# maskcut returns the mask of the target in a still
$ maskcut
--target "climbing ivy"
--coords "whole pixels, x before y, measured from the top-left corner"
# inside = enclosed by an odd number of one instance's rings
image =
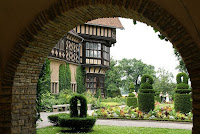
[[[77,68],[76,73],[76,77],[77,87],[77,91],[78,93],[82,93],[85,92],[86,88],[84,82],[84,72],[81,66],[79,65]]]
[[[50,60],[46,59],[44,64],[43,65],[42,70],[39,76],[39,79],[37,85],[37,97],[36,101],[37,103],[36,116],[36,120],[40,119],[41,103],[41,98],[42,94],[49,92],[50,92],[51,83],[51,79],[50,64]]]
[[[61,65],[60,64],[59,71],[59,89],[60,91],[64,89],[71,89],[71,74],[68,62],[67,64]]]

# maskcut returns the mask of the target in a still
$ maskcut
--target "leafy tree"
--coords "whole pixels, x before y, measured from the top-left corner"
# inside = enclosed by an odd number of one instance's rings
[[[121,87],[122,82],[121,77],[121,75],[119,67],[117,65],[117,61],[111,58],[110,63],[110,69],[106,72],[105,77],[105,89],[108,89],[108,86],[111,85],[111,84],[116,86],[117,87]]]
[[[82,93],[85,92],[86,88],[84,82],[84,73],[82,67],[79,65],[77,68],[76,73],[76,77],[77,87],[77,91],[78,93]]]
[[[157,92],[161,92],[165,93],[167,92],[172,95],[174,94],[174,88],[176,88],[176,84],[172,82],[173,77],[174,77],[172,73],[169,72],[162,68],[159,68],[157,72],[157,76],[158,75],[156,78],[153,86],[154,88]]]
[[[107,91],[108,91],[107,94],[108,97],[113,97],[111,98],[121,96],[121,92],[119,88],[114,84],[113,83],[109,85]]]
[[[121,77],[123,84],[121,84],[125,87],[122,89],[128,92],[129,88],[129,84],[132,82],[134,82],[136,92],[137,91],[138,91],[140,84],[140,77],[144,75],[144,74],[148,74],[154,77],[155,77],[155,73],[154,66],[150,65],[148,65],[144,63],[140,60],[134,59],[136,58],[132,59],[125,59],[125,58],[119,61],[119,68],[121,75]]]
[[[64,64],[66,65],[60,65],[59,70],[59,87],[60,91],[64,89],[71,89],[71,74],[69,66],[69,64]]]

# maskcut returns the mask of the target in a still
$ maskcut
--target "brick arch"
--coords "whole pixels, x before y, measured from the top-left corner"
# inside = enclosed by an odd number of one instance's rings
[[[188,33],[182,24],[174,17],[164,9],[150,0],[100,0],[96,1],[84,0],[86,1],[78,0],[60,0],[47,10],[42,11],[23,32],[16,43],[15,48],[8,62],[4,71],[0,92],[3,96],[0,100],[1,106],[0,117],[2,117],[0,121],[0,132],[15,133],[36,133],[35,128],[35,121],[34,116],[35,112],[36,86],[38,77],[46,56],[47,56],[51,49],[62,36],[68,31],[78,25],[93,19],[104,17],[116,17],[118,16],[138,20],[153,26],[161,31],[166,36],[167,36],[172,43],[182,56],[185,62],[191,78],[193,90],[192,89],[193,97],[193,110],[194,116],[193,125],[193,133],[198,133],[200,130],[198,120],[200,120],[200,97],[199,98],[200,92],[198,89],[200,89],[200,49],[197,44]]]

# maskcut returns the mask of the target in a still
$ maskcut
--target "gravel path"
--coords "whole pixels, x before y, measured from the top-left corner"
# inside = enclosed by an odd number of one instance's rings
[[[193,124],[188,122],[181,122],[163,121],[158,121],[140,120],[124,120],[116,119],[118,120],[110,119],[107,120],[103,119],[99,119],[96,121],[96,125],[102,125],[119,126],[124,126],[141,127],[149,127],[162,128],[179,129],[192,129]],[[41,121],[37,122],[37,128],[47,127],[48,126],[52,126],[52,124],[50,122],[49,123],[47,118],[48,116],[49,115],[61,113],[70,113],[68,112],[54,112],[49,113],[41,112],[41,119],[44,121]],[[93,112],[93,110],[88,110],[88,114],[91,115]]]

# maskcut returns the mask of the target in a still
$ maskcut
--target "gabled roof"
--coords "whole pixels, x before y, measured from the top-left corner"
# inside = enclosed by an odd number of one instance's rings
[[[124,28],[120,21],[118,17],[114,17],[116,18],[101,18],[90,21],[89,21],[85,24],[96,25],[102,26],[115,28],[124,29]]]

